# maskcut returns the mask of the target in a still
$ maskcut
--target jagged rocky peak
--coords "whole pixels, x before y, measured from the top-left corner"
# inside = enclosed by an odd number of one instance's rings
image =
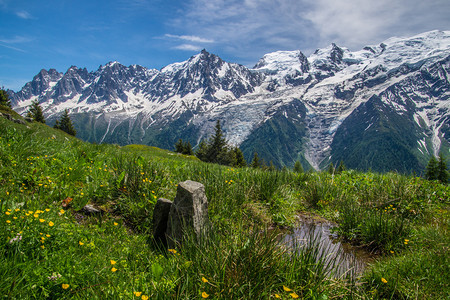
[[[189,94],[200,93],[204,99],[211,100],[215,100],[218,98],[237,98],[254,90],[254,87],[261,84],[263,77],[259,74],[255,74],[245,67],[241,65],[223,61],[219,56],[212,54],[203,49],[200,53],[190,58],[186,61],[172,64],[164,67],[151,83],[148,92],[160,98],[166,98],[176,95],[184,97]],[[215,93],[222,91],[220,96]]]
[[[344,52],[344,50],[339,47],[334,43],[332,43],[332,48],[330,52],[330,57],[331,61],[332,61],[337,64],[342,63],[343,56]]]
[[[349,61],[344,58],[353,56],[348,49],[337,46],[334,42],[331,45],[325,48],[321,49],[317,49],[309,58],[312,64],[313,68],[320,72],[321,70],[329,74],[327,75],[334,75],[334,72],[337,72],[343,69],[347,66],[354,63],[353,59]]]
[[[36,88],[36,90],[34,90],[34,95],[36,95],[47,88],[48,88],[50,83],[58,81],[62,76],[62,73],[59,72],[54,69],[49,69],[48,71],[44,69],[43,69],[33,78],[32,82],[32,86]],[[41,88],[43,89],[38,89]]]
[[[54,69],[47,70],[43,69],[35,76],[34,76],[32,81],[27,83],[19,92],[14,94],[12,98],[13,105],[20,101],[26,100],[35,97],[44,95],[48,92],[51,87],[55,85],[57,81],[61,79],[63,75]]]
[[[62,80],[66,78],[80,77],[81,78],[86,81],[89,77],[89,73],[90,74],[86,68],[79,68],[76,66],[71,66],[66,72],[61,79]]]
[[[97,72],[111,76],[118,77],[127,76],[129,72],[129,68],[123,65],[116,61],[115,61],[107,63],[105,66],[100,66],[99,70]]]
[[[165,67],[160,71],[163,73],[167,73],[171,74],[180,72],[209,72],[213,71],[222,66],[225,62],[219,57],[206,51],[204,48],[200,53],[194,56],[183,62],[175,63],[169,65]]]
[[[86,68],[80,69],[75,66],[71,66],[57,83],[54,88],[52,94],[47,96],[47,98],[52,98],[56,101],[53,103],[59,103],[72,98],[76,95],[82,93],[85,85],[90,79],[91,75]]]

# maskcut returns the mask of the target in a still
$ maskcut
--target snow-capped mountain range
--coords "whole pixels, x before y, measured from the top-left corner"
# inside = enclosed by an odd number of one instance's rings
[[[256,150],[261,157],[279,166],[292,166],[296,160],[317,169],[342,160],[348,167],[383,171],[396,170],[404,172],[422,170],[430,155],[441,153],[449,157],[450,131],[450,31],[432,31],[408,38],[391,38],[378,45],[368,46],[356,53],[335,44],[317,50],[307,58],[301,51],[281,51],[265,54],[252,69],[238,64],[225,62],[219,57],[204,50],[186,61],[169,65],[160,70],[150,69],[136,65],[126,67],[117,62],[111,62],[92,72],[72,66],[63,74],[53,69],[41,71],[17,93],[9,90],[15,110],[24,114],[33,100],[39,101],[50,124],[67,108],[81,139],[99,143],[106,142],[122,144],[141,143],[172,149],[177,139],[189,140],[194,146],[211,133],[217,119],[221,120],[222,127],[230,144],[240,146],[248,160]]]

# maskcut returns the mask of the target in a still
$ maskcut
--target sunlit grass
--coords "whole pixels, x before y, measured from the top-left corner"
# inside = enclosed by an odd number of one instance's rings
[[[19,125],[0,118],[0,292],[8,298],[139,299],[190,299],[194,298],[257,299],[283,298],[320,299],[338,295],[342,298],[412,297],[425,298],[429,295],[442,297],[448,295],[448,222],[449,186],[396,174],[378,174],[349,171],[333,176],[327,173],[301,173],[257,170],[249,168],[240,169],[203,163],[194,158],[151,147],[138,145],[125,146],[88,144],[41,124]],[[290,251],[281,245],[274,232],[266,230],[270,226],[294,226],[296,213],[303,210],[312,210],[338,223],[337,233],[355,244],[382,254],[380,261],[359,281],[355,278],[332,279],[326,276],[326,264],[313,241],[297,251]],[[155,247],[150,238],[153,207],[158,197],[174,199],[178,183],[189,179],[203,183],[209,203],[209,214],[215,231],[208,238],[200,241],[188,239],[181,248],[168,251]],[[79,210],[89,203],[104,211],[101,215],[89,216]],[[416,257],[422,264],[410,267]],[[419,276],[426,268],[426,282]]]

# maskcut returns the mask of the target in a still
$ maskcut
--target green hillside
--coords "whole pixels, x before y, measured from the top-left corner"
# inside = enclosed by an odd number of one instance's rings
[[[39,123],[17,124],[0,116],[0,294],[7,299],[212,299],[336,299],[444,299],[450,297],[449,242],[449,186],[393,173],[382,174],[347,171],[335,176],[325,173],[295,173],[291,171],[266,171],[247,168],[239,169],[204,163],[194,157],[181,155],[149,146],[135,145],[123,146],[87,143]],[[151,240],[153,207],[158,197],[174,199],[178,182],[190,179],[205,185],[213,231],[207,239],[188,238],[180,249],[160,249]],[[338,223],[337,233],[354,244],[378,254],[378,259],[360,276],[332,277],[333,270],[314,239],[294,252],[285,248],[277,237],[282,228],[294,228],[298,212],[311,212]],[[86,204],[92,204],[104,212],[101,216],[89,216],[81,210]]]

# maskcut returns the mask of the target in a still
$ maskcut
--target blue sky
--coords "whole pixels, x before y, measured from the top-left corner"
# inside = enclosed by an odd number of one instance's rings
[[[42,69],[54,68],[63,73],[72,65],[86,67],[90,72],[111,61],[118,61],[125,65],[138,64],[146,67],[159,69],[173,62],[184,61],[204,48],[228,61],[252,66],[266,53],[279,50],[301,50],[307,55],[318,48],[324,47],[333,42],[356,51],[367,45],[376,44],[392,36],[409,36],[431,30],[450,30],[450,1],[446,0],[279,0],[164,0],[69,0],[0,0],[0,85],[17,91]]]

